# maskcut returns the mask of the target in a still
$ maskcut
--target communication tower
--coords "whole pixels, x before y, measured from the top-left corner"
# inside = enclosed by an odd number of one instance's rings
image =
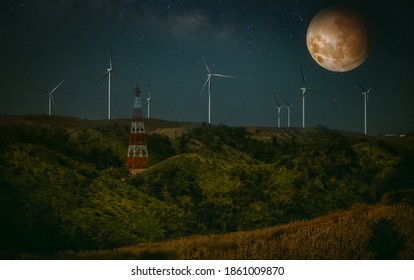
[[[136,175],[134,174],[140,173],[146,170],[149,161],[148,155],[147,142],[148,138],[145,132],[144,121],[143,123],[142,112],[141,99],[139,86],[137,85],[135,89],[135,100],[134,104],[133,117],[131,125],[129,141],[128,151],[127,155],[126,166],[129,170],[131,175]]]

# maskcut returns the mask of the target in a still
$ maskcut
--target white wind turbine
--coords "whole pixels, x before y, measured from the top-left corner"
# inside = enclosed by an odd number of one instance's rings
[[[49,99],[49,109],[48,114],[51,115],[52,108],[52,104],[53,104],[54,110],[56,113],[56,109],[54,101],[53,96],[56,90],[65,80],[62,80],[61,82],[50,91],[44,89],[37,86],[38,89],[42,91],[46,94],[48,95]]]
[[[288,123],[288,127],[290,127],[290,123],[291,111],[293,105],[290,105],[284,97],[284,101],[286,105],[285,107],[287,108],[287,113]]]
[[[374,86],[373,86],[367,90],[365,89],[359,81],[357,81],[357,82],[359,86],[362,90],[362,94],[364,95],[364,132],[366,136],[367,134],[367,102],[369,101],[369,97],[368,97],[371,90],[372,90]]]
[[[144,106],[148,106],[147,111],[147,117],[149,120],[150,116],[150,103],[153,102],[157,104],[158,103],[154,101],[151,97],[151,88],[150,79],[148,79],[148,85],[149,93],[147,98],[146,99],[146,104],[145,102]]]
[[[302,95],[302,126],[304,129],[305,125],[305,96],[307,91],[318,92],[312,89],[307,86],[305,80],[302,68],[302,66],[300,66],[302,81],[303,86],[301,87]]]
[[[280,128],[280,116],[281,110],[284,108],[288,108],[285,106],[281,106],[277,98],[273,92],[273,96],[276,102],[277,106],[276,105],[277,110],[278,124],[278,128]]]
[[[212,73],[211,72],[203,56],[203,60],[207,71],[207,79],[200,93],[200,95],[202,94],[207,84],[208,84],[208,124],[211,124],[211,81],[212,77],[234,78],[236,78],[237,77],[220,74]]]
[[[104,77],[108,76],[108,119],[112,118],[111,117],[111,73],[117,74],[120,77],[131,83],[129,80],[124,77],[114,69],[112,67],[112,49],[111,44],[110,42],[109,55],[109,68],[107,68],[107,71],[94,83],[96,84],[101,81]]]

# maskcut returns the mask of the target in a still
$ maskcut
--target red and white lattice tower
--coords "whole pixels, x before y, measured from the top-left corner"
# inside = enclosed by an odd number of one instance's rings
[[[148,160],[147,137],[142,116],[142,111],[141,100],[139,87],[137,84],[135,91],[135,98],[133,115],[133,119],[131,125],[128,150],[126,163],[126,167],[130,170],[131,175],[143,172],[146,168],[148,164]]]

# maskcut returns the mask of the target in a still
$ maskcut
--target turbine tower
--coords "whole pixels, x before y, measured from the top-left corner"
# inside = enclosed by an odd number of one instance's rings
[[[291,113],[291,109],[293,105],[290,105],[284,97],[284,101],[286,105],[285,107],[287,108],[287,113],[288,123],[288,127],[290,127],[290,121]]]
[[[277,110],[278,124],[278,128],[280,128],[280,116],[281,110],[284,108],[288,108],[285,106],[281,106],[277,98],[273,92],[273,96],[276,102],[277,106],[276,105]]]
[[[56,113],[56,109],[53,97],[54,93],[59,86],[66,80],[62,80],[61,82],[50,91],[44,89],[37,86],[38,89],[42,91],[46,94],[48,95],[49,99],[49,107],[48,114],[51,115],[52,105],[53,103],[54,110]]]
[[[357,80],[357,82],[362,91],[362,93],[364,96],[364,134],[367,135],[367,102],[369,101],[369,97],[368,97],[371,90],[372,90],[374,86],[373,86],[367,90],[363,87],[361,83]]]
[[[96,84],[101,81],[101,80],[107,76],[108,76],[108,119],[111,119],[111,73],[113,73],[117,75],[122,78],[131,83],[128,79],[124,77],[114,69],[113,70],[112,63],[112,47],[110,42],[109,51],[109,68],[107,68],[107,71],[94,83]]]
[[[203,60],[207,71],[207,79],[200,93],[200,95],[202,94],[207,84],[208,86],[208,124],[211,124],[211,81],[212,77],[234,78],[236,78],[237,77],[220,74],[212,73],[211,72],[203,56]]]
[[[302,81],[302,85],[301,89],[302,93],[302,126],[304,129],[305,125],[305,96],[307,91],[311,91],[316,92],[316,91],[312,89],[307,86],[305,80],[302,68],[302,66],[300,66]]]

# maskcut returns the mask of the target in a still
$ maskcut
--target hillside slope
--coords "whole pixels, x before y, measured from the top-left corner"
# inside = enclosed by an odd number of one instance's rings
[[[414,180],[414,137],[397,138],[370,137],[331,130],[322,127],[310,129],[291,129],[280,134],[282,130],[266,128],[232,128],[222,125],[214,126],[153,120],[146,121],[149,137],[150,169],[139,175],[130,178],[124,165],[129,134],[129,120],[89,121],[65,117],[23,116],[0,120],[0,218],[3,229],[0,233],[0,255],[4,258],[13,258],[23,252],[46,254],[52,251],[114,248],[145,242],[155,242],[198,234],[223,233],[257,229],[320,216],[337,210],[348,209],[358,203],[413,203],[411,192]]]
[[[259,230],[216,235],[196,236],[160,243],[148,243],[109,250],[75,252],[71,251],[58,253],[54,258],[61,259],[184,259],[195,260],[199,259],[230,260],[257,259],[261,260],[278,259],[311,259],[335,260],[342,259],[399,259],[412,260],[414,256],[414,208],[403,204],[399,204],[392,206],[379,206],[357,205],[346,211],[337,212],[307,221],[297,221]]]

